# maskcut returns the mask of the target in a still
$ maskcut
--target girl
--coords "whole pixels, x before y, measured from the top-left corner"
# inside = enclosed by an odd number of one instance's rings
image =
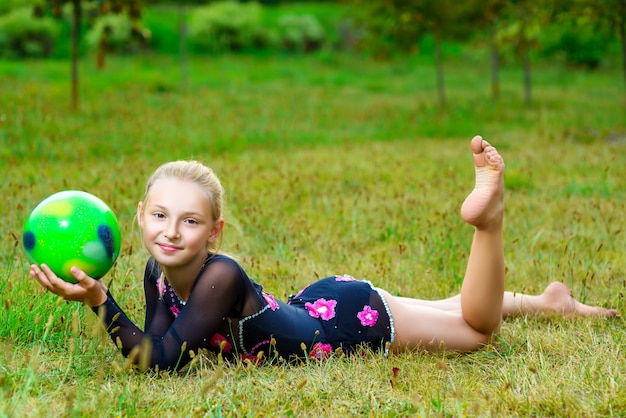
[[[218,253],[218,245],[224,225],[222,217],[223,189],[218,179],[210,169],[195,161],[176,161],[160,166],[148,181],[143,199],[138,205],[137,216],[145,245],[151,256],[146,266],[144,277],[146,311],[144,332],[127,317],[100,280],[94,280],[74,266],[72,273],[79,283],[71,284],[60,279],[45,265],[31,265],[30,273],[44,288],[66,299],[84,302],[101,315],[111,337],[121,348],[123,354],[138,362],[140,351],[151,367],[178,368],[190,361],[190,352],[203,348],[243,357],[279,356],[285,359],[305,356],[322,357],[339,348],[348,353],[362,344],[376,350],[398,352],[415,349],[468,351],[480,349],[499,328],[503,317],[519,314],[543,314],[615,316],[617,311],[588,306],[575,301],[566,286],[558,282],[550,284],[541,295],[533,296],[505,292],[505,274],[503,248],[503,222],[504,162],[496,149],[478,135],[470,141],[476,173],[475,187],[462,205],[461,214],[464,220],[474,227],[474,235],[460,295],[444,300],[430,301],[394,296],[366,281],[357,280],[347,275],[334,276],[315,282],[285,303],[264,292],[261,286],[249,279],[242,267],[232,258]]]

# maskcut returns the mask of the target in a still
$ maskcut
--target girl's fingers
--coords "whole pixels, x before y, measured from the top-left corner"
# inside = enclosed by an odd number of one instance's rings
[[[39,266],[33,264],[31,267],[30,273],[42,286],[48,290],[51,290],[53,286],[52,285],[48,279],[47,275],[39,268]]]
[[[35,278],[49,291],[55,294],[62,296],[66,294],[70,291],[69,287],[69,283],[59,278],[46,264],[42,264],[40,267],[35,265],[30,269],[36,273]]]
[[[91,278],[83,271],[76,267],[72,267],[70,271],[78,283],[71,283],[59,278],[47,265],[43,264],[41,266],[31,265],[30,273],[46,290],[67,300],[82,301],[86,301],[91,293],[92,297],[94,284],[100,286],[97,281],[92,282],[89,280],[96,280]]]
[[[86,273],[77,267],[73,266],[70,271],[73,276],[80,282],[81,282],[86,279],[89,278]]]

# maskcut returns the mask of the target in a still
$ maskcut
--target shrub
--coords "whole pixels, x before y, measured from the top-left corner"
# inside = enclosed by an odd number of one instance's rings
[[[29,7],[15,9],[4,15],[0,16],[0,56],[7,57],[44,57],[48,56],[52,53],[59,30],[59,25],[55,20],[49,17],[36,17],[33,13],[33,9]]]
[[[545,31],[542,51],[545,56],[562,56],[568,64],[580,66],[591,69],[598,67],[607,53],[610,42],[610,37],[596,26],[594,22],[586,22],[581,19],[571,22],[563,22],[557,25],[553,25]]]
[[[318,49],[323,45],[325,38],[325,31],[315,16],[311,15],[297,15],[290,14],[280,17],[279,24],[282,43],[288,50],[310,52]]]
[[[150,36],[150,31],[146,28],[142,26],[140,22],[132,20],[129,16],[124,13],[111,13],[100,16],[96,19],[94,24],[86,35],[87,42],[90,47],[97,49],[102,41],[106,47],[107,51],[126,53],[133,52],[146,48],[149,42]]]
[[[189,28],[189,41],[197,50],[205,52],[218,52],[237,51],[253,47],[264,48],[272,45],[275,40],[275,36],[272,32],[261,25],[261,6],[257,3],[239,3],[231,1],[224,1],[197,8],[190,17]]]

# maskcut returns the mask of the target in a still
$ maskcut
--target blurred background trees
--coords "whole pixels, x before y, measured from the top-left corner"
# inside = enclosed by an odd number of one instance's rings
[[[307,54],[319,51],[367,54],[377,59],[390,59],[417,54],[432,56],[440,106],[446,106],[445,65],[448,52],[462,49],[466,54],[487,49],[493,99],[499,96],[499,70],[502,65],[518,65],[523,69],[524,100],[529,107],[532,103],[532,61],[554,62],[592,70],[604,66],[622,65],[626,85],[626,36],[625,32],[626,0],[468,0],[461,2],[449,0],[387,0],[285,1],[276,0],[254,1],[72,0],[0,0],[0,59],[71,59],[74,67],[79,57],[93,56],[101,69],[108,54],[179,54],[183,79],[187,54],[203,55],[222,54]]]

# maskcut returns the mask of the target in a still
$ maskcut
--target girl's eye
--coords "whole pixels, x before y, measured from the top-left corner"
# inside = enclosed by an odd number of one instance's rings
[[[186,222],[190,224],[198,224],[198,222],[194,219],[188,218],[190,219],[186,219]]]
[[[165,215],[164,214],[159,212],[155,212],[153,215],[155,218],[160,219],[165,217]]]

